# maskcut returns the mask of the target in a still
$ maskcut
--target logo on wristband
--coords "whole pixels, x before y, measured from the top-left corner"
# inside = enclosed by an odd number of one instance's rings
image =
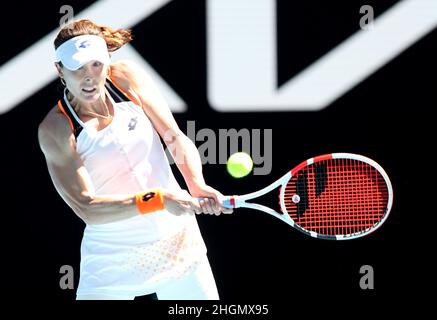
[[[142,198],[142,201],[146,202],[151,199],[155,197],[155,192],[149,192],[145,194],[144,194]]]

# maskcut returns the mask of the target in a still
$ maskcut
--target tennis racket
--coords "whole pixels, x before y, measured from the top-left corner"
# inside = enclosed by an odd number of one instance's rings
[[[309,236],[322,239],[339,240],[353,239],[367,235],[379,228],[388,217],[393,203],[393,192],[391,183],[388,176],[380,165],[374,161],[361,155],[346,153],[334,153],[318,156],[304,161],[275,182],[258,191],[244,195],[226,197],[223,202],[223,207],[234,208],[249,208],[263,211],[281,220]],[[279,202],[280,212],[266,206],[248,201],[259,197],[273,190],[279,186]]]

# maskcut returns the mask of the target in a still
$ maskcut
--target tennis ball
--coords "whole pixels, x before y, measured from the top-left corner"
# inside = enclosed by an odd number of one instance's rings
[[[240,178],[245,176],[249,174],[251,171],[253,167],[253,162],[251,156],[244,152],[238,152],[233,154],[228,158],[227,165],[227,170],[230,175],[235,178]]]

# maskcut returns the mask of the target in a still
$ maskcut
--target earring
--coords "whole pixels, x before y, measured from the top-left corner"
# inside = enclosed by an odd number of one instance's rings
[[[66,86],[66,82],[65,81],[61,76],[60,80],[63,85]]]

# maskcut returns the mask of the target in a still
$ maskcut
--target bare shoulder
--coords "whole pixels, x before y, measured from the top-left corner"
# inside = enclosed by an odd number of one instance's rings
[[[62,114],[57,106],[54,106],[47,114],[39,125],[38,130],[39,134],[48,135],[55,135],[62,134],[63,130],[62,130],[68,122],[67,118]]]
[[[111,64],[111,76],[117,83],[121,83],[126,87],[135,87],[147,85],[151,80],[150,76],[147,73],[141,66],[131,60],[123,59],[124,60],[119,60]]]
[[[65,115],[60,112],[59,108],[56,106],[50,110],[39,125],[38,130],[38,138],[40,146],[46,157],[51,157],[56,154],[65,151],[68,146],[73,142],[74,138],[69,122]]]
[[[127,59],[121,59],[111,63],[111,73],[114,72],[124,74],[129,74],[134,73],[140,70],[140,68],[138,64],[131,60]]]

